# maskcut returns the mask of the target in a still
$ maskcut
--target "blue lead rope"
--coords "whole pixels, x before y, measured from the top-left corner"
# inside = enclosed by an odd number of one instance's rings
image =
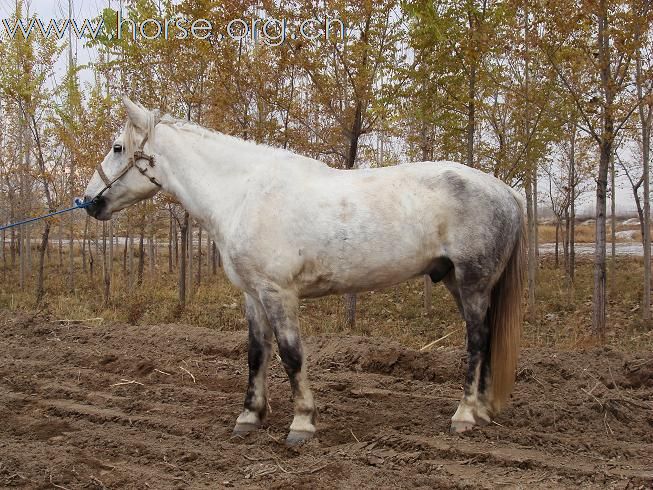
[[[84,202],[78,198],[74,201],[76,206],[69,208],[65,209],[44,215],[28,219],[13,223],[0,227],[0,231],[27,224],[36,221],[48,218],[53,216],[72,211],[78,209],[83,209],[91,205],[93,201]]]

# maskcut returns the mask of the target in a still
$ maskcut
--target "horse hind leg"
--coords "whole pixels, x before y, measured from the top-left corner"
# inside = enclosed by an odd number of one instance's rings
[[[461,315],[464,317],[464,311],[460,291],[457,284],[455,277],[455,269],[451,269],[443,278],[443,282],[445,286],[448,290],[454,299]]]
[[[468,363],[463,396],[452,419],[451,426],[451,431],[456,433],[468,431],[477,425],[487,425],[491,420],[491,411],[487,396],[489,380],[490,356],[490,333],[487,317],[490,295],[489,291],[476,289],[471,291],[464,288],[459,288],[459,298],[467,328],[467,351]]]
[[[271,353],[272,331],[261,303],[255,298],[247,294],[245,303],[249,334],[248,351],[248,361],[249,373],[248,386],[243,409],[237,420],[233,431],[234,435],[241,435],[258,429],[265,420],[268,408],[267,393],[267,369]]]

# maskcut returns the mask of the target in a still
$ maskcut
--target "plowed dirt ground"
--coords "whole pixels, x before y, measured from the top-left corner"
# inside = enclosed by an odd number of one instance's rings
[[[0,486],[32,488],[356,488],[494,488],[500,486],[531,488],[650,488],[653,483],[653,355],[649,352],[624,353],[604,348],[585,352],[523,351],[512,404],[489,426],[461,436],[448,434],[448,424],[460,396],[465,361],[463,350],[412,351],[388,340],[348,336],[310,337],[305,340],[310,366],[309,372],[320,413],[317,438],[299,449],[287,449],[283,443],[292,413],[288,382],[276,357],[270,371],[271,414],[268,427],[243,439],[231,437],[231,430],[242,404],[247,379],[245,332],[224,332],[182,325],[64,324],[41,317],[0,313]]]

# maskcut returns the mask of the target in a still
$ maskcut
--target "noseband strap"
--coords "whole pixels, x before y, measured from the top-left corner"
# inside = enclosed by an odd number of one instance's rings
[[[102,192],[108,188],[112,185],[112,181],[108,178],[101,165],[98,165],[96,169],[101,178],[107,187],[102,191]]]
[[[132,168],[136,168],[143,176],[147,177],[149,181],[161,189],[161,185],[154,177],[147,174],[148,167],[139,167],[136,163],[140,160],[146,160],[151,168],[155,166],[155,157],[144,152],[144,147],[148,139],[148,135],[146,135],[141,144],[139,149],[135,151],[133,155],[129,157],[127,165],[121,170],[115,178],[111,179],[107,176],[100,163],[97,167],[96,170],[106,186],[96,195],[94,199],[98,198],[109,189]]]

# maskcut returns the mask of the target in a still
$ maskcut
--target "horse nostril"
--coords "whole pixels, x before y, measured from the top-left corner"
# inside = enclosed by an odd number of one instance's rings
[[[104,206],[104,200],[102,196],[91,198],[88,196],[84,196],[85,211],[92,217],[96,218]]]

